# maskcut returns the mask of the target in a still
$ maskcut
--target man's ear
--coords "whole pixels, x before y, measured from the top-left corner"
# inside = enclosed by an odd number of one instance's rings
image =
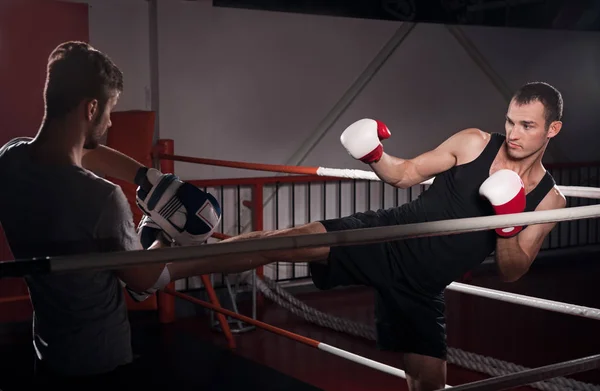
[[[562,128],[562,122],[560,121],[555,121],[550,124],[547,137],[550,139],[554,137],[559,133]]]
[[[86,105],[86,119],[91,122],[95,117],[97,115],[98,109],[98,102],[97,98],[92,100],[88,101]]]

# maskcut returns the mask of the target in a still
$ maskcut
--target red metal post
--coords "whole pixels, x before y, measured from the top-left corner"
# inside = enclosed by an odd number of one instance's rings
[[[175,308],[175,296],[158,291],[158,303],[159,319],[161,323],[168,323],[172,322],[176,319]],[[236,345],[227,320],[223,314],[219,313],[218,318],[230,348],[234,349]],[[162,139],[157,142],[156,148],[159,155],[164,154],[168,155],[174,153],[174,141],[169,139]],[[209,294],[212,304],[218,307],[221,307],[215,292],[207,276],[200,276]],[[167,158],[159,160],[160,164],[160,168],[163,173],[174,173],[174,161]],[[176,289],[173,282],[166,286],[173,291]]]
[[[157,298],[159,321],[162,323],[170,323],[176,320],[175,309],[175,297],[160,291],[157,294]],[[157,148],[161,153],[170,154],[174,153],[174,140],[166,139],[157,140]],[[174,161],[160,158],[159,163],[160,170],[165,173],[174,173]],[[166,286],[175,291],[175,286],[174,282],[172,282]]]
[[[263,207],[263,191],[264,183],[255,183],[252,188],[252,215],[253,231],[261,231],[264,229],[263,218],[264,214]],[[264,303],[264,298],[262,294],[257,290],[257,306],[262,306]],[[263,266],[259,266],[256,271],[258,279],[264,275],[264,271]]]

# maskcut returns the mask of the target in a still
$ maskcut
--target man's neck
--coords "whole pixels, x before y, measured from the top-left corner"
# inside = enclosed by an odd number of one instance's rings
[[[40,162],[52,165],[70,165],[81,166],[84,140],[77,136],[78,132],[73,130],[72,125],[65,121],[52,121],[43,125],[32,142],[32,154],[34,159]]]
[[[506,151],[506,142],[503,146],[503,168],[509,169],[517,173],[522,178],[524,182],[531,182],[529,181],[537,182],[542,178],[545,172],[542,162],[542,158],[546,147],[543,148],[535,154],[524,159],[515,160],[510,157]]]

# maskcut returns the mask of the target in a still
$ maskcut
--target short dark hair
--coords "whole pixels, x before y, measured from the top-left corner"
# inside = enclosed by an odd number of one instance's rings
[[[541,102],[545,109],[546,128],[553,122],[562,120],[563,112],[563,99],[561,93],[556,88],[545,82],[530,82],[521,87],[513,96],[513,100],[519,105],[528,104],[537,101]]]
[[[102,112],[113,92],[123,92],[123,74],[108,56],[84,42],[70,41],[61,44],[54,49],[48,59],[45,88],[44,89],[45,114],[46,120],[62,118],[77,106],[83,99],[97,99],[99,103],[99,108]]]

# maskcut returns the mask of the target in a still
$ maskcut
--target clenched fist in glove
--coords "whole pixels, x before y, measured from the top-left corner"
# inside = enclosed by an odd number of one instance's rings
[[[144,215],[140,221],[137,228],[137,234],[143,249],[148,249],[154,242],[158,240],[166,245],[171,244],[171,240],[164,232],[161,227],[156,224],[148,215]]]
[[[523,182],[518,174],[511,170],[506,169],[502,169],[489,176],[479,188],[479,193],[490,201],[494,209],[496,214],[505,214],[520,213],[524,211],[526,206],[526,196]],[[519,233],[524,227],[508,227],[495,229],[498,235],[504,237],[510,237]]]
[[[383,146],[380,141],[389,138],[391,134],[388,128],[383,122],[371,119],[362,119],[348,126],[340,137],[341,142],[351,156],[367,164],[373,163],[379,161],[383,154]]]
[[[219,203],[213,196],[188,183],[183,182],[173,174],[164,174],[153,168],[141,168],[135,177],[135,183],[139,185],[136,195],[136,199],[138,206],[164,233],[172,241],[179,245],[195,245],[204,243],[213,233],[221,219],[221,211]]]

